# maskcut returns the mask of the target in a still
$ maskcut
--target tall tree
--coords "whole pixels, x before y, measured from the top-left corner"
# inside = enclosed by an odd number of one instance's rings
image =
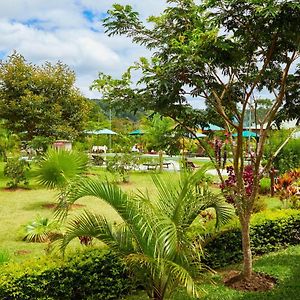
[[[161,16],[148,18],[151,26],[144,25],[139,16],[130,6],[115,5],[104,22],[109,35],[125,35],[132,38],[133,42],[143,45],[152,50],[153,54],[150,61],[142,57],[126,74],[127,78],[134,68],[142,70],[142,75],[136,88],[131,88],[124,80],[115,81],[101,73],[98,82],[102,80],[103,91],[110,92],[108,96],[119,105],[132,106],[133,110],[138,105],[150,108],[172,118],[185,125],[196,119],[187,101],[188,97],[194,97],[209,104],[223,121],[228,133],[237,132],[237,139],[233,142],[231,133],[228,137],[233,155],[233,167],[231,171],[231,181],[226,181],[217,170],[227,193],[227,198],[234,202],[241,225],[244,262],[242,277],[248,279],[252,276],[252,257],[250,245],[249,226],[253,204],[258,192],[259,181],[270,164],[261,170],[261,162],[268,131],[278,111],[289,99],[288,92],[299,70],[297,63],[299,59],[300,31],[300,3],[289,0],[207,0],[198,5],[192,0],[166,0],[170,5]],[[266,93],[273,103],[261,119],[257,119],[260,130],[252,165],[246,166],[244,160],[246,151],[242,133],[247,110],[252,108],[257,98],[265,98]],[[105,85],[112,86],[113,82],[115,89],[109,90]]]
[[[6,61],[1,61],[0,66],[0,117],[6,120],[6,127],[14,133],[22,133],[26,138],[30,140],[35,136],[52,136],[58,138],[75,138],[82,130],[89,108],[88,102],[80,93],[78,89],[74,87],[75,79],[75,74],[65,65],[60,62],[54,65],[47,63],[41,66],[37,66],[27,62],[23,56],[17,53],[13,53]]]

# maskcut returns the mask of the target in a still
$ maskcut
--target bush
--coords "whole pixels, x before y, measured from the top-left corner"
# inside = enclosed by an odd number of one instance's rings
[[[123,153],[125,154],[116,155],[111,159],[107,162],[107,170],[115,175],[115,181],[118,182],[120,181],[117,176],[119,176],[120,177],[122,182],[125,183],[129,182],[129,171],[136,169],[138,169],[139,165],[140,156],[142,156],[138,153]]]
[[[258,213],[251,221],[251,227],[250,231],[252,251],[254,255],[259,255],[280,249],[289,245],[294,245],[300,243],[300,212],[293,210],[285,210],[277,212]],[[212,268],[219,268],[234,263],[240,262],[242,259],[242,241],[240,228],[235,224],[233,228],[229,228],[219,233],[210,240],[207,243],[204,248],[204,254],[203,263]]]
[[[21,160],[17,158],[12,158],[7,161],[7,162],[4,169],[4,176],[8,177],[12,180],[7,183],[7,185],[11,188],[17,188],[19,184],[23,182],[26,186],[29,184],[28,179],[28,171],[30,168],[30,166],[28,162],[24,160]]]
[[[121,262],[113,253],[106,251],[94,249],[72,256],[63,263],[50,263],[43,260],[22,266],[8,266],[4,273],[0,279],[0,299],[8,300],[46,299],[50,300],[59,299],[63,300],[98,299],[106,300],[113,299],[119,299],[131,289],[131,282]]]
[[[271,188],[271,179],[269,178],[262,178],[260,181],[260,193],[263,194],[268,194],[270,192]]]
[[[277,170],[278,168],[280,175],[292,169],[299,167],[300,163],[300,139],[290,139],[289,141],[278,154],[273,161],[273,165]],[[277,131],[273,131],[270,136],[267,143],[266,142],[264,154],[266,159],[268,159],[272,156],[282,143],[283,143],[290,133],[290,131],[286,130],[281,130]]]

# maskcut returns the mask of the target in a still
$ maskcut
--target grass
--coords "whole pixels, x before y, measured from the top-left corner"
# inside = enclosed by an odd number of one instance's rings
[[[262,256],[254,261],[254,267],[255,271],[267,273],[277,278],[278,282],[273,290],[266,292],[242,292],[227,288],[223,284],[221,274],[231,269],[241,269],[240,265],[231,266],[215,275],[211,277],[211,282],[204,283],[197,286],[205,291],[201,300],[282,300],[295,300],[300,299],[300,269],[299,265],[300,257],[300,245],[296,246],[290,247],[282,251]],[[190,297],[183,291],[178,291],[173,295],[172,300],[190,300],[195,299]],[[125,300],[144,300],[149,299],[143,291],[136,294],[126,297]]]
[[[50,206],[56,203],[58,192],[54,190],[47,190],[38,185],[34,177],[34,166],[30,174],[30,182],[29,189],[23,189],[12,190],[6,189],[6,182],[9,180],[3,176],[4,163],[0,162],[0,218],[1,222],[0,233],[0,251],[8,253],[11,261],[22,261],[28,258],[37,257],[45,254],[45,250],[48,244],[34,243],[30,243],[22,241],[23,235],[22,230],[22,226],[35,219],[37,215],[50,218],[53,216],[53,210]],[[85,197],[75,202],[83,206],[75,209],[70,212],[70,218],[86,209],[93,211],[93,212],[105,215],[107,219],[113,222],[119,220],[117,215],[113,209],[103,201],[99,199],[91,197]],[[138,190],[144,191],[148,190],[151,195],[155,192],[154,184],[151,179],[152,172],[133,172],[130,176],[130,182],[127,184],[120,184],[120,188],[132,194]],[[93,167],[89,172],[102,180],[112,180],[113,176],[102,168]],[[180,176],[175,172],[165,172],[160,175],[171,180]]]
[[[0,217],[1,221],[0,234],[0,252],[7,254],[11,261],[17,262],[44,255],[46,255],[45,250],[48,244],[30,243],[22,241],[22,226],[31,221],[38,215],[51,218],[54,210],[48,207],[56,202],[57,195],[57,191],[44,189],[40,187],[34,178],[34,166],[30,174],[30,189],[10,190],[5,189],[7,180],[3,175],[4,163],[0,163]],[[156,191],[151,178],[154,172],[144,171],[146,172],[132,172],[130,175],[130,182],[127,184],[120,184],[121,188],[130,193],[135,193],[139,190],[144,192],[147,190],[149,194],[155,196]],[[70,217],[81,212],[85,209],[105,215],[108,220],[118,222],[118,217],[112,208],[99,199],[91,197],[87,197],[75,202],[83,206],[73,210]],[[89,171],[90,174],[103,180],[107,179],[112,181],[113,175],[107,172],[102,167],[92,167]],[[269,208],[275,208],[280,207],[281,203],[277,198],[271,198],[263,196]],[[168,171],[161,174],[167,181],[173,181],[179,178],[179,172]],[[179,295],[177,299],[184,300],[187,295]],[[214,185],[213,190],[219,192],[218,188]],[[78,247],[78,242],[72,245]],[[219,298],[210,298],[214,300]]]

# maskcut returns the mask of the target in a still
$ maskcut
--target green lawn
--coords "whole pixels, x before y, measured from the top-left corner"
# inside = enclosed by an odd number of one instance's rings
[[[25,189],[12,191],[5,189],[7,180],[3,175],[3,170],[4,164],[0,162],[0,217],[1,221],[0,234],[0,250],[8,251],[12,261],[23,261],[29,258],[45,255],[46,244],[30,243],[22,241],[21,229],[23,225],[32,220],[38,215],[45,217],[52,217],[53,210],[50,206],[56,202],[57,195],[57,191],[51,191],[41,188],[35,180],[31,171],[31,176],[29,189]],[[300,289],[296,279],[300,271],[297,267],[300,260],[300,247],[294,247],[282,252],[263,257],[255,262],[255,269],[266,272],[280,278],[278,288],[271,292],[262,294],[245,294],[230,290],[224,287],[220,283],[220,277],[217,276],[213,277],[215,284],[205,284],[201,286],[205,288],[207,293],[204,299],[208,300],[219,299],[300,299]],[[151,177],[155,173],[147,172],[132,172],[130,175],[130,182],[126,184],[120,184],[121,189],[133,194],[139,190],[144,191],[148,190],[149,194],[155,196],[156,192]],[[118,216],[107,204],[100,200],[92,197],[87,197],[75,202],[82,205],[82,206],[71,211],[71,216],[79,213],[84,209],[88,209],[106,216],[109,220],[118,222]],[[89,170],[90,176],[98,177],[102,180],[112,180],[113,176],[100,167],[94,167]],[[269,208],[273,209],[281,207],[281,202],[277,198],[263,197]],[[167,180],[171,181],[179,178],[179,172],[166,172],[160,174]],[[147,299],[143,293],[126,298],[128,300]],[[190,299],[183,293],[178,292],[174,299],[179,300]],[[219,190],[215,184],[212,188],[217,192]],[[295,294],[292,298],[288,298],[284,295],[292,295]],[[81,247],[78,242],[72,246]]]
[[[8,251],[12,261],[20,261],[25,260],[30,257],[35,257],[45,255],[46,244],[34,243],[30,243],[22,241],[22,225],[34,220],[36,216],[47,217],[51,218],[53,215],[53,209],[51,206],[56,203],[58,192],[54,190],[47,190],[39,186],[32,175],[33,171],[31,171],[31,176],[29,189],[22,189],[12,190],[6,189],[6,182],[9,180],[3,176],[3,171],[4,163],[0,163],[0,218],[1,222],[0,233],[0,251]],[[76,204],[83,205],[71,211],[70,217],[81,212],[85,209],[104,215],[113,222],[119,220],[117,215],[111,207],[99,199],[91,197],[87,197],[77,201]],[[151,195],[155,194],[154,184],[151,179],[153,172],[133,172],[130,176],[130,182],[126,184],[120,184],[120,187],[130,193],[134,193],[138,190],[144,191],[148,190]],[[101,168],[94,167],[89,172],[92,176],[102,179],[100,180],[112,179],[112,175]],[[171,180],[178,178],[179,174],[175,172],[164,172],[162,176]]]

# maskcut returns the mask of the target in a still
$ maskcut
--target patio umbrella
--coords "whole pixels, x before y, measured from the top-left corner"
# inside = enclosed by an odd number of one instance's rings
[[[98,130],[86,131],[84,132],[88,134],[99,135],[108,135],[109,137],[109,151],[111,148],[111,135],[117,135],[117,133],[109,129],[103,128],[105,129]]]
[[[89,131],[85,131],[86,134],[103,135],[116,135],[117,133],[109,129],[102,129],[100,130],[95,130]]]
[[[208,131],[208,130],[213,131],[220,131],[224,130],[224,128],[217,126],[213,124],[208,124],[208,126],[204,127],[203,130]]]
[[[244,131],[243,130],[242,136],[247,138],[252,137],[256,137],[260,136],[256,133],[251,131],[246,131],[248,130]],[[231,136],[236,137],[237,137],[238,134],[236,133]]]
[[[129,135],[143,135],[144,133],[142,130],[138,129],[136,130],[135,130],[129,133]]]

